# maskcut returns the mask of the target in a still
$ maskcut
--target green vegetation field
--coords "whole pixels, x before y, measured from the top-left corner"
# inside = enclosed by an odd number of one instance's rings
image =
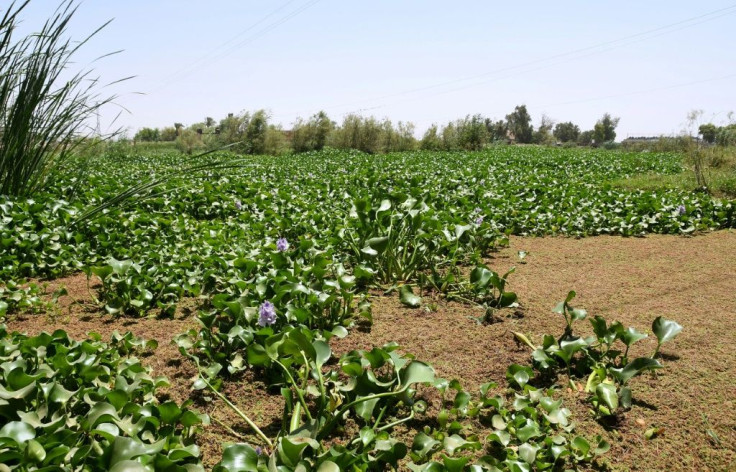
[[[674,189],[630,190],[610,185],[639,175],[678,175],[684,171],[678,154],[502,145],[479,152],[410,152],[374,156],[348,150],[245,159],[224,152],[191,158],[177,152],[144,152],[117,147],[86,161],[86,172],[59,172],[33,199],[0,197],[0,313],[17,329],[29,317],[48,317],[54,323],[68,316],[55,303],[67,290],[45,293],[44,282],[83,273],[90,280],[92,305],[85,308],[105,319],[154,318],[164,324],[171,317],[190,321],[167,334],[179,351],[167,350],[189,375],[192,392],[163,394],[168,385],[142,356],[161,344],[126,335],[73,340],[63,331],[27,335],[0,329],[0,470],[202,470],[201,437],[240,444],[215,449],[203,462],[214,471],[287,470],[560,470],[604,468],[617,425],[638,408],[634,376],[651,378],[644,390],[656,389],[655,371],[677,369],[677,362],[664,362],[659,348],[693,326],[654,315],[634,328],[596,315],[596,306],[579,306],[573,286],[554,287],[561,298],[546,300],[563,324],[559,332],[521,332],[508,320],[524,315],[528,296],[515,288],[513,269],[494,267],[494,253],[514,251],[516,263],[525,264],[526,253],[509,246],[512,236],[689,235],[736,226],[736,202]],[[389,297],[406,308],[433,313],[444,303],[456,304],[478,317],[471,330],[497,324],[508,326],[497,335],[514,340],[525,350],[522,357],[511,356],[502,376],[469,382],[441,378],[428,359],[416,358],[396,344],[337,347],[367,331],[380,314],[376,301]],[[229,393],[246,383],[258,386],[251,394],[271,399],[268,415],[245,410]],[[81,218],[87,210],[145,181],[160,183],[90,218]],[[212,402],[230,411],[231,424],[204,415]],[[579,391],[585,408],[567,407],[565,390]],[[597,422],[607,428],[577,431],[574,423]],[[665,433],[655,426],[643,432],[650,442]],[[733,456],[717,456],[716,465],[726,467]],[[279,412],[270,424],[259,423],[258,418]],[[729,441],[711,429],[714,445]],[[218,169],[200,165],[217,160]]]

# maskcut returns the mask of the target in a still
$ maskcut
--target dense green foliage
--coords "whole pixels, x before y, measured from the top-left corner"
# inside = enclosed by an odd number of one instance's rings
[[[155,396],[156,389],[169,384],[165,378],[154,378],[132,353],[157,347],[152,343],[137,339],[128,334],[123,336],[114,334],[110,344],[102,343],[98,334],[90,333],[91,339],[81,342],[71,340],[63,330],[31,337],[16,333],[9,333],[0,325],[0,444],[0,470],[79,470],[142,471],[149,470],[186,471],[203,471],[199,458],[199,449],[193,442],[193,436],[200,424],[208,424],[208,418],[174,402],[159,403]]]
[[[244,443],[225,448],[216,471],[284,470],[382,470],[404,463],[413,470],[529,471],[571,467],[591,461],[609,448],[601,437],[591,441],[576,435],[570,413],[544,384],[545,372],[565,368],[571,379],[586,376],[596,414],[607,415],[630,405],[629,378],[660,365],[656,358],[660,344],[674,337],[682,327],[659,317],[651,327],[659,341],[653,357],[629,360],[626,353],[610,349],[614,341],[629,345],[642,337],[639,332],[594,318],[595,340],[573,336],[572,323],[586,314],[570,305],[573,293],[557,309],[569,322],[562,338],[545,337],[543,347],[533,346],[533,366],[509,366],[507,390],[489,382],[474,396],[457,382],[436,378],[433,367],[399,351],[395,343],[334,357],[328,340],[346,336],[355,325],[373,321],[367,288],[382,287],[396,292],[404,305],[419,307],[426,289],[486,308],[485,321],[524,298],[507,287],[511,271],[501,276],[483,263],[485,255],[508,242],[508,234],[643,235],[652,232],[680,234],[735,225],[734,204],[691,193],[625,191],[611,188],[605,181],[646,172],[669,174],[681,171],[678,156],[532,147],[503,147],[474,153],[421,152],[380,155],[328,150],[279,158],[254,157],[239,167],[203,167],[204,177],[194,182],[180,173],[123,206],[111,206],[90,220],[78,216],[128,188],[191,165],[180,153],[164,153],[150,157],[112,153],[95,157],[95,171],[85,177],[54,174],[46,191],[32,199],[0,197],[2,278],[8,282],[0,290],[0,315],[40,303],[38,285],[22,285],[25,277],[52,278],[80,270],[101,280],[100,302],[111,315],[171,314],[182,297],[199,298],[198,328],[174,337],[180,350],[200,371],[192,387],[217,396],[247,423],[259,448]],[[61,331],[32,337],[0,331],[2,370],[0,456],[15,471],[58,465],[92,470],[200,470],[198,452],[191,442],[194,431],[206,419],[178,404],[155,402],[156,380],[128,353],[147,346],[127,335],[106,346],[95,334],[89,341],[72,341]],[[226,398],[222,386],[249,369],[284,397],[283,421],[276,436],[270,436]],[[428,416],[419,389],[434,389],[443,399],[437,417]],[[393,436],[393,428],[418,418],[427,425],[407,440]],[[478,437],[475,421],[493,426],[487,438]],[[221,152],[216,160],[236,159]]]
[[[73,224],[76,215],[127,187],[181,166],[184,157],[175,153],[154,156],[99,156],[89,177],[56,175],[46,191],[33,199],[0,197],[1,278],[55,277],[84,268],[99,274],[105,283],[105,300],[111,313],[140,312],[156,307],[169,311],[181,296],[223,293],[235,294],[246,291],[245,281],[280,266],[268,248],[281,236],[290,241],[292,259],[298,262],[324,258],[325,267],[339,263],[359,283],[409,279],[429,268],[476,261],[481,253],[503,243],[505,233],[534,235],[561,234],[580,236],[600,234],[641,235],[654,232],[674,234],[735,226],[734,204],[703,195],[671,190],[648,192],[609,188],[605,180],[643,173],[677,173],[681,169],[677,154],[612,153],[594,150],[507,147],[476,153],[416,153],[375,156],[352,152],[309,153],[281,158],[254,157],[250,165],[236,170],[209,170],[206,178],[194,184],[178,177],[156,189],[156,194],[121,209],[110,209],[94,220]],[[334,279],[333,270],[326,270],[326,279]],[[263,298],[267,292],[247,289]],[[6,303],[15,303],[5,292]]]

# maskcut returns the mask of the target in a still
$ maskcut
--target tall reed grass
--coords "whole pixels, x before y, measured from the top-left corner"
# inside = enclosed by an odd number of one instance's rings
[[[73,0],[64,0],[38,31],[16,40],[14,36],[22,13],[31,0],[11,2],[0,18],[0,195],[31,195],[43,185],[51,170],[58,166],[90,135],[95,131],[90,122],[102,107],[112,102],[116,96],[101,96],[99,78],[92,76],[92,70],[84,70],[73,74],[69,71],[74,54],[110,22],[104,24],[80,41],[72,41],[67,34],[68,26],[78,7]]]

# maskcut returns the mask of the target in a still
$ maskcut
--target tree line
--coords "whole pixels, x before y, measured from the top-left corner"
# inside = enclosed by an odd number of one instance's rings
[[[306,119],[298,118],[289,131],[269,122],[270,117],[265,110],[232,114],[217,121],[211,117],[186,127],[179,123],[163,128],[144,128],[135,133],[135,142],[173,141],[183,151],[188,153],[230,145],[234,151],[246,154],[281,154],[287,152],[308,152],[330,147],[338,149],[354,149],[369,153],[382,153],[415,150],[479,150],[491,145],[512,143],[552,145],[557,144],[591,146],[615,141],[618,119],[606,113],[595,124],[593,129],[584,131],[572,122],[555,122],[544,114],[536,128],[532,123],[532,119],[525,105],[519,105],[503,119],[494,120],[479,114],[471,115],[440,125],[433,124],[419,140],[415,136],[415,125],[410,122],[398,122],[353,114],[346,115],[340,124],[330,119],[323,110]]]

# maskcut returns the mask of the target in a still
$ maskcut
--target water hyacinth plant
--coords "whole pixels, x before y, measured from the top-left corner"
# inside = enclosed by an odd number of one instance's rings
[[[275,306],[270,301],[266,301],[259,307],[259,314],[258,325],[263,327],[268,326],[275,324],[276,320],[276,315]]]
[[[289,246],[288,241],[284,238],[282,237],[277,240],[276,246],[278,251],[280,252],[284,252],[288,250]]]

